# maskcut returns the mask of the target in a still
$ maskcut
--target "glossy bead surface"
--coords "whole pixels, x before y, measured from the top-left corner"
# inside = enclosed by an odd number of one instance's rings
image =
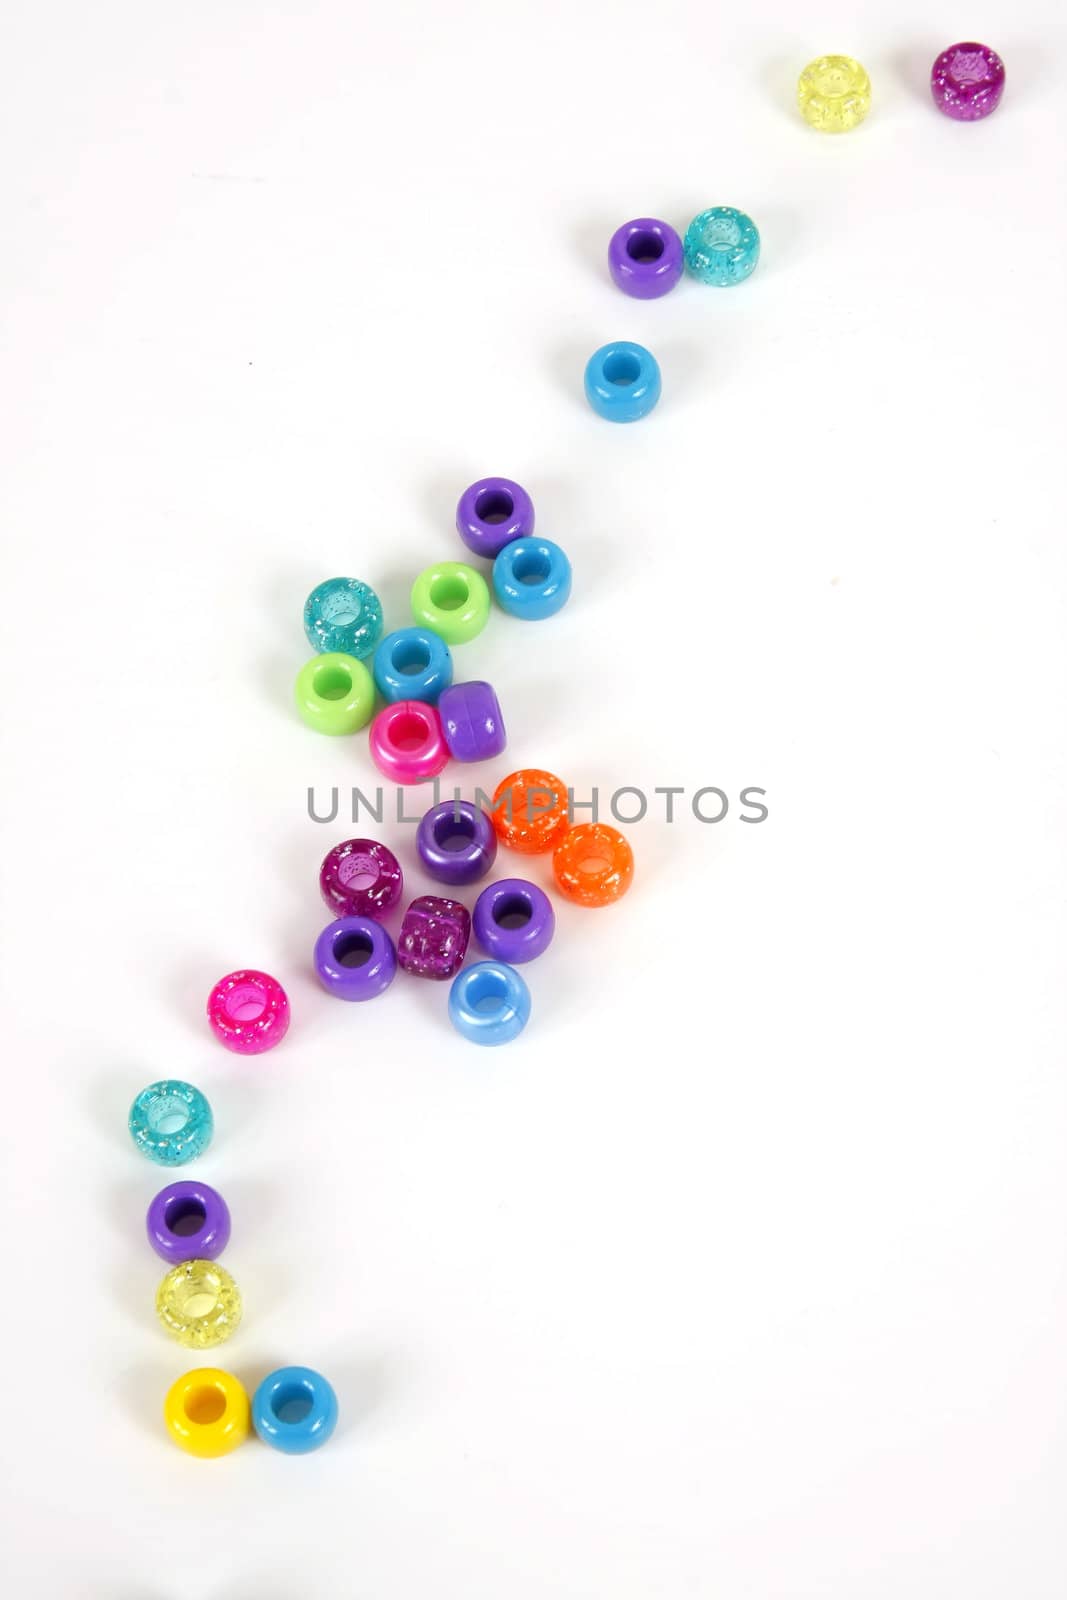
[[[240,1324],[242,1312],[241,1296],[231,1274],[216,1261],[194,1258],[175,1265],[162,1280],[156,1298],[157,1315],[166,1331],[185,1347],[200,1349],[211,1348],[227,1340]]]
[[[555,542],[539,539],[523,539],[506,546],[496,558],[493,568],[493,585],[496,598],[503,611],[524,620],[541,620],[558,612],[567,602],[572,588],[572,568],[565,553]]]
[[[990,115],[999,105],[1005,85],[1005,69],[1002,59],[990,47],[974,42],[956,43],[941,53],[934,62],[931,73],[931,89],[935,105],[947,116],[958,121],[978,121]]]
[[[530,536],[534,529],[535,516],[533,503],[528,493],[517,483],[506,478],[495,477],[482,479],[468,487],[459,500],[456,517],[457,532],[473,554],[492,560],[505,545],[516,539]]]
[[[502,961],[488,960],[474,964],[456,977],[449,992],[449,1017],[457,1031],[470,1041],[483,1046],[494,1046],[510,1042],[522,1032],[529,1018],[531,1006],[529,989],[519,973]]]
[[[368,839],[350,839],[334,847],[324,858],[320,871],[319,883],[323,901],[336,917],[361,916],[383,919],[400,900],[403,889],[403,873],[399,862],[393,852],[380,842]]]
[[[241,969],[227,975],[214,986],[208,998],[207,1011],[210,1026],[216,1037],[227,1049],[242,1055],[260,1054],[279,1044],[289,1028],[290,1010],[288,998],[280,983],[268,974],[252,969]]]
[[[438,706],[445,740],[452,757],[462,763],[492,759],[502,753],[506,746],[507,736],[497,696],[490,684],[479,679],[452,686],[442,693]]]
[[[374,704],[374,682],[366,666],[349,654],[329,653],[312,657],[301,669],[295,682],[295,702],[302,720],[315,731],[334,736],[350,735],[365,726],[372,716]]]
[[[449,897],[426,895],[414,899],[405,912],[397,946],[397,958],[400,966],[410,975],[438,980],[450,979],[462,965],[470,938],[470,916],[465,906]]]
[[[336,1426],[338,1415],[337,1399],[333,1388],[322,1375],[307,1367],[291,1366],[279,1369],[266,1377],[257,1388],[252,1401],[251,1414],[255,1431],[263,1442],[286,1454],[306,1454],[319,1448],[330,1438]]]
[[[520,769],[501,780],[494,791],[491,817],[500,842],[506,847],[523,854],[540,854],[553,849],[571,825],[567,785],[555,775],[543,769]]]
[[[149,1243],[160,1257],[172,1264],[192,1259],[214,1260],[223,1252],[230,1238],[231,1222],[229,1210],[222,1196],[210,1185],[184,1180],[170,1184],[154,1197],[147,1210],[146,1229]]]
[[[435,879],[453,885],[467,885],[480,880],[491,870],[497,853],[497,837],[488,815],[472,802],[452,800],[439,803],[426,812],[418,826],[416,844],[424,868]]]
[[[217,1458],[229,1453],[247,1438],[250,1430],[251,1414],[247,1392],[236,1377],[219,1369],[206,1367],[187,1372],[172,1385],[164,1400],[164,1421],[173,1441],[186,1452],[201,1458]]]
[[[556,847],[553,857],[553,869],[559,891],[570,900],[586,907],[598,907],[613,903],[627,891],[632,881],[634,864],[632,850],[626,838],[616,829],[606,824],[586,823],[570,828]]]
[[[661,377],[658,363],[646,347],[627,341],[621,341],[600,347],[590,358],[585,371],[585,393],[591,407],[598,415],[612,422],[625,423],[641,419],[653,409],[661,396]]]
[[[814,60],[806,66],[798,81],[797,100],[801,113],[810,126],[819,131],[830,133],[849,131],[859,125],[869,112],[871,103],[871,85],[867,72],[858,61],[843,55],[827,55]]]
[[[472,920],[474,936],[487,955],[499,961],[514,965],[526,963],[541,955],[551,943],[555,928],[555,914],[547,895],[536,885],[526,880],[513,878],[496,881],[481,892],[475,904]]]
[[[637,218],[624,224],[612,235],[608,250],[609,270],[616,285],[630,296],[641,299],[659,298],[675,287],[682,276],[684,264],[682,242],[676,230],[665,222],[650,218]]]
[[[452,682],[453,664],[450,650],[439,634],[426,627],[410,627],[394,631],[381,641],[375,654],[373,666],[374,683],[386,703],[411,700],[435,704],[441,692]]]
[[[381,772],[395,784],[412,784],[437,776],[447,764],[448,752],[437,707],[418,701],[402,701],[382,708],[371,725],[369,740],[371,756]]]
[[[319,981],[328,992],[339,998],[350,1001],[365,1001],[376,997],[389,987],[396,974],[396,954],[392,939],[381,923],[364,916],[347,916],[330,923],[320,934],[314,947],[314,964]]]
[[[213,1114],[206,1097],[191,1084],[178,1080],[160,1080],[143,1089],[132,1104],[128,1120],[129,1130],[136,1146],[147,1158],[160,1165],[171,1167],[183,1165],[199,1156],[210,1144],[214,1130]]]
[[[754,271],[760,255],[760,236],[755,224],[748,215],[731,206],[713,206],[694,217],[686,232],[684,245],[686,265],[693,276],[706,285],[724,287],[740,283]]]
[[[342,653],[361,660],[372,654],[380,638],[383,624],[382,606],[376,593],[363,581],[338,576],[320,583],[309,596],[304,606],[304,628],[309,644],[318,652]]]
[[[484,628],[489,617],[490,599],[488,587],[483,576],[468,564],[456,562],[440,562],[424,570],[414,582],[411,597],[412,610],[416,623],[434,630],[449,645],[462,644],[476,637]]]

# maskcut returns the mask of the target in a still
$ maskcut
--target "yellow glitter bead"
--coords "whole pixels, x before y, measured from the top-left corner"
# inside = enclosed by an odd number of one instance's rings
[[[859,62],[846,56],[828,54],[808,64],[800,76],[797,93],[798,105],[806,121],[816,130],[832,133],[847,131],[855,127],[866,117],[871,105],[871,84],[867,73]]]
[[[250,1430],[250,1405],[247,1393],[238,1379],[220,1369],[202,1368],[185,1373],[169,1390],[164,1403],[164,1419],[172,1438],[183,1450],[200,1457],[218,1457],[228,1453],[245,1440]]]
[[[156,1300],[157,1313],[165,1329],[185,1347],[204,1349],[223,1343],[234,1332],[241,1320],[242,1306],[240,1293],[231,1275],[215,1261],[193,1259],[177,1265],[168,1272],[160,1284]]]

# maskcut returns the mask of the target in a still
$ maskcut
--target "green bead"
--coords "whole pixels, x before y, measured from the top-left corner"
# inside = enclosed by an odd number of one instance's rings
[[[490,597],[488,586],[482,575],[469,565],[457,562],[440,562],[424,570],[415,581],[411,596],[412,610],[416,622],[433,630],[449,645],[465,644],[483,630],[489,617]]]
[[[374,707],[374,683],[367,666],[352,656],[337,651],[313,656],[301,670],[296,680],[295,693],[297,708],[303,720],[317,731],[333,735],[350,734],[364,727],[371,718]]]

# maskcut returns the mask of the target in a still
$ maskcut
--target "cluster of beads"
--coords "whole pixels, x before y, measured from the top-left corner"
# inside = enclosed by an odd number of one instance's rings
[[[931,69],[930,84],[935,107],[955,121],[977,121],[989,116],[1000,103],[1005,83],[1004,63],[995,50],[975,42],[960,42],[940,52]],[[872,103],[871,80],[861,63],[845,55],[826,55],[811,61],[801,73],[797,88],[798,108],[808,124],[820,132],[839,133],[853,130],[866,118]]]
[[[252,1428],[263,1442],[285,1454],[307,1454],[325,1444],[335,1429],[338,1413],[336,1395],[328,1380],[308,1367],[288,1366],[270,1373],[257,1387],[250,1403],[247,1391],[238,1378],[218,1368],[199,1368],[186,1373],[171,1386],[164,1403],[164,1419],[173,1441],[186,1452],[202,1458],[215,1458],[229,1453],[247,1438]]]

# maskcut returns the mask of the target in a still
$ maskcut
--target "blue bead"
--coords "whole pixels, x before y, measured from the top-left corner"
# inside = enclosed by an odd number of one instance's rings
[[[529,990],[523,978],[512,966],[500,961],[489,960],[477,963],[461,971],[453,981],[449,996],[449,1016],[454,1026],[464,1037],[480,1045],[498,1045],[511,1041],[523,1030],[529,1018],[531,1006]]]
[[[659,401],[661,390],[661,379],[659,365],[647,348],[635,343],[622,341],[601,347],[591,357],[585,370],[585,392],[590,405],[602,417],[615,422],[631,422],[645,416]]]
[[[161,1080],[143,1089],[134,1101],[129,1114],[129,1130],[137,1147],[147,1158],[160,1165],[171,1167],[183,1165],[199,1156],[211,1142],[214,1128],[212,1111],[206,1097],[195,1086],[179,1080]]]
[[[510,543],[495,557],[492,578],[496,600],[506,612],[525,620],[541,620],[560,610],[570,596],[572,577],[571,565],[564,551],[552,541],[524,537]]]
[[[443,690],[451,685],[453,674],[452,656],[448,646],[443,639],[429,628],[412,626],[391,632],[379,645],[374,657],[373,674],[378,691],[387,703],[413,700],[435,704]]]
[[[339,652],[362,660],[373,652],[381,636],[383,619],[381,603],[374,590],[360,580],[338,577],[321,582],[309,595],[304,608],[304,628],[309,643],[317,653]]]
[[[277,1370],[266,1377],[254,1392],[251,1409],[253,1425],[261,1440],[285,1454],[304,1454],[315,1450],[327,1442],[335,1428],[338,1415],[337,1399],[333,1388],[321,1374],[303,1366],[289,1366]]]
[[[694,218],[687,229],[684,242],[685,261],[689,271],[701,282],[715,286],[729,286],[743,281],[755,269],[760,253],[760,237],[757,227],[745,213],[728,206],[716,206],[705,210]]]

